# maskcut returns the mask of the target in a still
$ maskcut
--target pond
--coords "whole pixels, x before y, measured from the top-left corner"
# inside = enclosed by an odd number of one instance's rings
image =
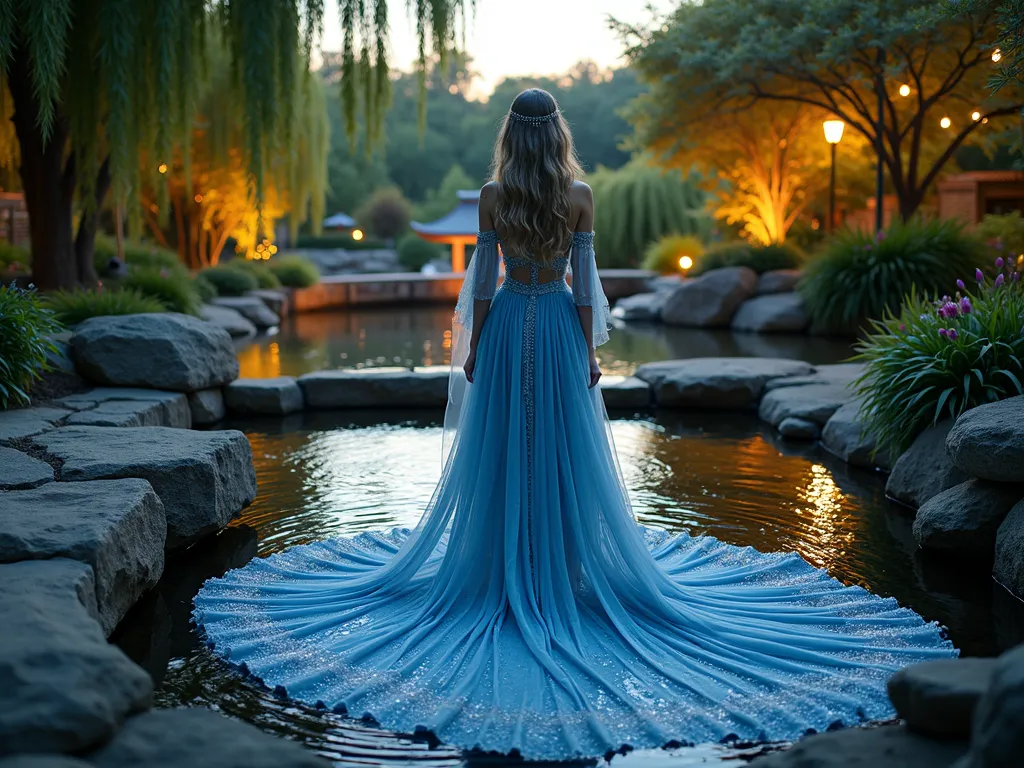
[[[268,378],[284,375],[295,376],[314,371],[347,367],[409,366],[450,364],[451,307],[423,306],[403,309],[381,308],[303,314],[287,318],[276,334],[255,339],[238,350],[242,378]],[[637,365],[650,361],[702,357],[745,357],[754,356],[801,359],[814,364],[838,363],[853,354],[849,339],[799,335],[762,335],[667,327],[660,324],[618,322],[609,342],[597,351],[604,373],[630,375]]]
[[[371,529],[414,524],[430,496],[440,470],[440,413],[405,413],[406,422],[394,423],[394,413],[309,413],[285,419],[228,424],[246,431],[252,444],[260,491],[256,501],[231,528],[169,562],[162,582],[123,622],[114,640],[155,676],[161,706],[205,705],[305,743],[342,765],[385,766],[416,764],[461,765],[467,761],[457,750],[412,741],[275,698],[233,674],[202,646],[189,624],[190,603],[204,579],[294,544]],[[838,578],[898,600],[948,627],[952,640],[968,655],[991,655],[1024,639],[1024,609],[985,576],[969,580],[957,567],[920,558],[911,533],[911,517],[884,497],[884,479],[877,474],[850,468],[811,445],[786,443],[753,416],[663,413],[654,418],[615,419],[612,429],[636,515],[641,522],[675,531],[710,534],[728,542],[768,551],[793,550]],[[669,766],[730,765],[765,748],[730,749],[709,745],[669,751],[647,750],[614,760],[617,765]]]

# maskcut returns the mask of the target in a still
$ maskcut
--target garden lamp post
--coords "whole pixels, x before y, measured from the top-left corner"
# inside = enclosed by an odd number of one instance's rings
[[[828,231],[831,235],[835,227],[835,193],[836,171],[836,156],[837,146],[843,135],[845,124],[842,120],[825,120],[823,124],[825,138],[830,145],[831,153],[829,197]]]

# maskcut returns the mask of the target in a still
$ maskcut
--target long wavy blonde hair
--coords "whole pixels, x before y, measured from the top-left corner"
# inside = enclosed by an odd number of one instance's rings
[[[529,253],[536,260],[547,263],[566,253],[571,245],[572,233],[570,189],[574,181],[582,178],[583,172],[576,155],[572,135],[553,96],[545,90],[532,88],[519,93],[504,119],[495,144],[491,173],[498,187],[494,215],[496,227],[501,233],[503,247],[513,253]]]

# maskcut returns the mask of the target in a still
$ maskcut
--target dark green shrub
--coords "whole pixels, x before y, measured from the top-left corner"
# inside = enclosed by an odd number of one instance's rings
[[[256,277],[246,270],[226,265],[222,265],[205,269],[198,274],[214,286],[219,296],[241,296],[250,291],[258,288],[258,282]]]
[[[136,267],[131,270],[127,277],[118,282],[120,287],[135,290],[143,295],[155,298],[169,311],[193,315],[198,315],[202,300],[193,278],[186,270],[149,267]]]
[[[202,273],[195,275],[193,280],[193,284],[199,296],[200,300],[204,303],[208,303],[213,299],[217,297],[218,293],[216,288]]]
[[[296,288],[308,287],[319,282],[320,278],[320,272],[316,265],[307,258],[297,254],[283,254],[271,258],[269,262],[269,268],[284,286]]]
[[[753,245],[744,241],[737,241],[716,246],[708,249],[698,262],[693,274],[699,274],[719,268],[745,266],[760,274],[770,271],[784,269],[798,269],[804,261],[802,253],[794,247],[787,244]]]
[[[2,280],[4,273],[15,273],[28,274],[31,270],[31,256],[29,251],[25,248],[12,244],[5,240],[0,240],[0,280]]]
[[[57,319],[65,325],[73,325],[95,316],[155,313],[166,311],[161,301],[132,289],[80,289],[62,290],[46,293],[42,298],[43,305],[51,310]]]
[[[646,269],[665,275],[685,273],[700,262],[701,257],[704,252],[704,247],[701,241],[693,236],[672,234],[661,238],[649,246],[645,254],[642,266]],[[688,267],[681,264],[681,260],[687,257],[691,260]]]
[[[55,351],[55,346],[49,337],[61,329],[53,314],[43,304],[35,291],[25,291],[14,286],[0,284],[0,409],[27,404],[32,383],[37,380],[46,367],[48,352]]]
[[[877,235],[857,230],[845,230],[836,235],[817,258],[808,264],[799,288],[814,324],[823,329],[841,332],[854,332],[868,321],[896,312],[914,287],[922,298],[931,299],[948,289],[960,276],[972,274],[986,259],[984,246],[955,221],[914,219],[906,223],[896,222],[886,231]]]
[[[262,289],[273,289],[281,287],[281,283],[269,268],[268,262],[261,260],[249,260],[242,258],[237,258],[225,264],[225,266],[242,270],[254,276],[257,281],[258,287]]]
[[[337,234],[333,235],[301,235],[296,239],[295,249],[326,250],[342,249],[347,250],[378,250],[386,247],[385,243],[376,239],[364,238],[357,241],[347,234]]]
[[[992,259],[1002,257],[1007,260],[1019,260],[1018,265],[1024,260],[1021,256],[1024,252],[1024,218],[1018,210],[1007,214],[987,214],[975,228],[975,234],[990,250]]]
[[[155,244],[135,241],[127,240],[124,243],[124,259],[126,264],[131,266],[164,268],[168,269],[180,269],[184,268],[176,252]],[[108,262],[117,256],[116,238],[105,235],[97,235],[95,242],[94,257],[94,266],[98,274],[102,274],[106,271]]]
[[[444,251],[442,247],[434,243],[426,241],[415,235],[406,236],[398,245],[398,257],[400,264],[408,270],[416,272],[420,271],[424,265],[442,256]]]
[[[397,187],[378,188],[356,213],[355,217],[365,231],[386,241],[392,241],[408,229],[412,215],[412,205]]]
[[[857,359],[866,363],[866,370],[855,385],[863,400],[863,412],[868,430],[874,435],[877,445],[894,456],[904,451],[922,430],[946,418],[955,419],[968,408],[1024,393],[1024,334],[1022,330],[1024,294],[1019,275],[998,259],[996,281],[988,280],[981,271],[958,281],[954,295],[931,301],[919,295],[913,287],[898,314],[873,323],[874,329],[858,346]]]

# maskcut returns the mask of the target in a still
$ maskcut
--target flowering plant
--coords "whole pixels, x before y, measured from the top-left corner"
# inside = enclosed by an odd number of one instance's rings
[[[976,405],[1024,394],[1024,290],[1016,261],[1006,262],[1001,257],[995,261],[995,280],[989,279],[979,268],[969,280],[957,280],[955,293],[932,302],[912,291],[898,312],[873,323],[874,329],[857,347],[857,359],[867,364],[864,372],[854,385],[863,402],[862,415],[879,448],[899,455],[921,431],[945,418],[955,418]]]

